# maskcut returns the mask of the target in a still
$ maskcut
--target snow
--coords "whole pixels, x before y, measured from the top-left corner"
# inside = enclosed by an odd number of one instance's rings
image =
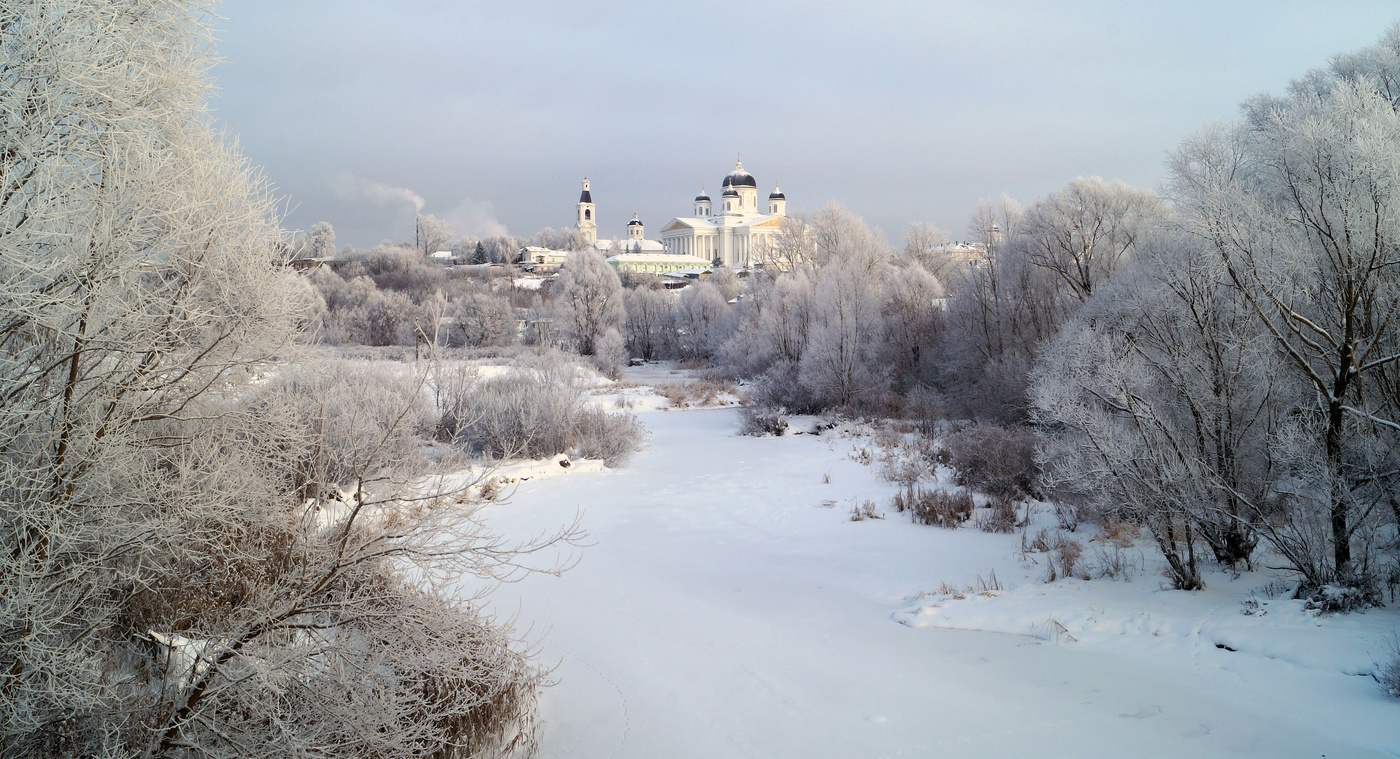
[[[1207,574],[1208,589],[1198,594],[1164,590],[1151,551],[1145,551],[1147,571],[1130,579],[1044,582],[1044,555],[1021,554],[1021,537],[919,526],[884,506],[894,489],[852,453],[864,443],[843,430],[772,438],[736,437],[737,411],[733,408],[658,412],[655,404],[634,406],[654,434],[649,447],[621,469],[569,468],[566,476],[520,479],[508,500],[485,507],[487,522],[510,538],[524,539],[572,523],[581,509],[590,540],[576,567],[560,576],[537,575],[494,589],[492,608],[527,628],[557,682],[542,695],[543,757],[892,756],[1376,757],[1400,755],[1400,703],[1386,698],[1369,677],[1400,617],[1392,609],[1325,618],[1263,590],[1274,574]],[[665,367],[642,367],[625,378],[636,385],[672,378]],[[852,522],[851,509],[869,498],[887,518]],[[993,571],[1004,589],[979,595]]]

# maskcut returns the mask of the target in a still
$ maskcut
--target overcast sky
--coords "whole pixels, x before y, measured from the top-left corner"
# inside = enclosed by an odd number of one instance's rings
[[[669,218],[687,214],[702,183],[714,195],[739,152],[765,194],[780,183],[793,213],[838,201],[897,239],[910,222],[934,223],[961,239],[976,201],[1006,192],[1026,204],[1078,175],[1096,175],[1150,188],[1162,181],[1164,154],[1208,119],[1232,119],[1242,99],[1275,91],[1333,54],[1372,44],[1400,15],[1396,2],[956,2],[629,2],[224,0],[220,12],[216,114],[287,199],[291,229],[330,221],[341,245],[413,240],[414,197],[461,235],[531,234],[543,227],[571,226],[581,178],[590,178],[602,237],[622,236],[635,207],[653,238]]]

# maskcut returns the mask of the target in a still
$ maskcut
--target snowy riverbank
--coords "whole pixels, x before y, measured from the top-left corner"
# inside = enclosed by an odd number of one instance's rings
[[[895,756],[1375,757],[1400,755],[1400,703],[1385,698],[1365,673],[1386,655],[1385,640],[1400,619],[1393,609],[1342,617],[1316,617],[1293,602],[1259,594],[1275,575],[1209,575],[1204,593],[1164,592],[1152,552],[1144,551],[1146,571],[1131,579],[1043,583],[1044,569],[1020,554],[1020,537],[913,525],[905,514],[852,523],[851,507],[869,498],[883,505],[895,489],[850,456],[853,441],[829,435],[738,438],[735,409],[642,412],[653,436],[648,448],[622,468],[521,482],[508,502],[487,507],[487,521],[510,537],[524,538],[570,523],[580,511],[593,543],[563,577],[533,576],[495,591],[490,604],[531,631],[558,683],[543,695],[544,757]],[[1004,591],[958,599],[940,590],[972,587],[994,570]],[[1242,614],[1252,595],[1266,614]]]

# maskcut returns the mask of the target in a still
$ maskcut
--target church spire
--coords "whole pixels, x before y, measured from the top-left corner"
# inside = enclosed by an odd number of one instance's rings
[[[577,224],[580,231],[590,245],[597,243],[597,228],[595,208],[591,195],[589,180],[585,177],[582,183],[582,190],[577,207]]]

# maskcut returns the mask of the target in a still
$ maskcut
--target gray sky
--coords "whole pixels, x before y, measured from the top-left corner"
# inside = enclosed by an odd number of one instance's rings
[[[217,115],[287,199],[291,229],[329,220],[343,246],[413,239],[411,192],[464,236],[571,226],[581,178],[590,178],[602,237],[622,236],[635,207],[653,238],[668,219],[687,214],[702,182],[714,196],[739,151],[765,194],[780,182],[793,213],[838,201],[897,239],[910,222],[935,223],[960,239],[976,201],[1005,192],[1026,204],[1078,175],[1096,175],[1150,188],[1162,181],[1164,153],[1208,119],[1231,119],[1244,98],[1273,91],[1337,53],[1372,44],[1400,15],[1394,0],[1383,2],[810,2],[716,0],[708,3],[396,0],[225,0],[220,7]]]

